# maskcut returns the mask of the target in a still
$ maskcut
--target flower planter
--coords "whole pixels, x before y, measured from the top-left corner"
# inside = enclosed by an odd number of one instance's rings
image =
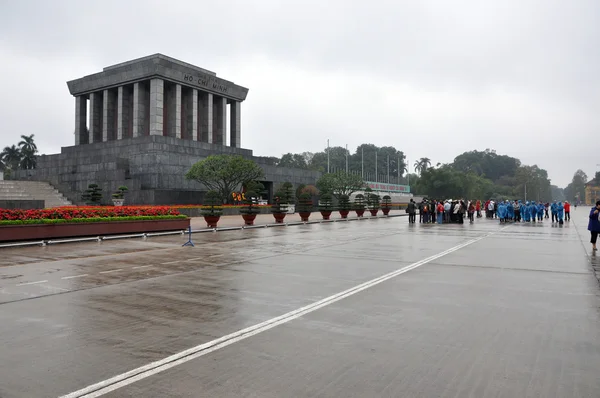
[[[363,217],[365,210],[366,209],[359,209],[355,210],[355,211],[357,215],[357,217]]]
[[[311,214],[311,212],[299,212],[300,218],[301,216],[301,221],[305,222],[309,221],[309,218]]]
[[[274,218],[276,223],[283,223],[283,221],[286,215],[286,213],[273,213]]]
[[[123,206],[124,202],[124,199],[119,199],[113,198],[112,201],[114,206]]]
[[[257,215],[255,214],[242,214],[242,217],[244,221],[245,225],[250,226],[254,225],[254,220],[255,220]]]
[[[210,215],[205,215],[206,216],[203,216],[205,221],[206,221],[208,229],[209,228],[217,228],[217,225],[220,218],[220,216]]]
[[[369,211],[372,217],[373,216],[377,216],[377,214],[379,210],[380,209],[370,209]]]
[[[320,212],[322,216],[323,220],[329,220],[332,213],[332,211],[330,210],[322,210]]]
[[[94,236],[103,236],[107,235],[140,233],[183,230],[188,229],[190,222],[189,218],[182,219],[153,220],[133,221],[118,221],[86,223],[72,223],[29,225],[12,225],[0,226],[0,241],[38,240],[60,238]]]
[[[391,209],[389,208],[382,208],[382,210],[383,214],[387,216],[389,213]]]
[[[347,218],[350,211],[348,210],[339,210],[339,213],[342,219],[346,219]]]

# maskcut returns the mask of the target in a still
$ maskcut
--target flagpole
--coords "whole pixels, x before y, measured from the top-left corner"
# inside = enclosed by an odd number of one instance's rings
[[[377,156],[377,152],[375,152],[375,182],[378,182],[377,169],[377,165],[378,161]]]
[[[364,178],[364,147],[361,147],[361,178],[365,179]]]
[[[329,138],[327,141],[327,172],[329,175],[330,171],[330,166],[329,143]]]
[[[348,146],[346,143],[346,174],[348,174]]]
[[[390,162],[389,153],[387,156],[387,184],[389,184],[390,180]]]

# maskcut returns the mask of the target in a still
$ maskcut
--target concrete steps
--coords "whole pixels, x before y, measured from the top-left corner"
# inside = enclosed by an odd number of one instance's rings
[[[53,186],[46,182],[36,181],[14,181],[0,180],[0,200],[44,200],[46,208],[65,206],[72,205],[72,203],[68,200],[57,190]]]

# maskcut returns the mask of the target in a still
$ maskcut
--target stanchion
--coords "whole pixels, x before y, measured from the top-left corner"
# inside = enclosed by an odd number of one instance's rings
[[[192,241],[192,235],[191,224],[188,228],[188,241],[181,246],[190,246],[194,247],[195,246],[193,242]]]

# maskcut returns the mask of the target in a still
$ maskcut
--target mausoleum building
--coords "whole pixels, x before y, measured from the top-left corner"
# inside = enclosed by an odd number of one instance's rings
[[[75,101],[74,146],[62,148],[60,154],[39,156],[36,170],[19,170],[14,173],[16,179],[47,181],[53,185],[71,201],[79,203],[81,194],[92,182],[101,186],[106,203],[110,203],[110,196],[121,184],[130,188],[126,200],[129,204],[196,204],[202,201],[204,189],[198,182],[185,180],[185,174],[194,163],[213,154],[226,154],[239,155],[252,159],[263,168],[265,174],[264,183],[271,195],[278,184],[289,181],[295,184],[314,184],[321,173],[306,170],[277,167],[267,158],[253,156],[252,150],[241,148],[241,104],[247,97],[248,89],[217,76],[214,72],[159,54],[149,56],[107,67],[100,72],[67,82],[67,86]]]

